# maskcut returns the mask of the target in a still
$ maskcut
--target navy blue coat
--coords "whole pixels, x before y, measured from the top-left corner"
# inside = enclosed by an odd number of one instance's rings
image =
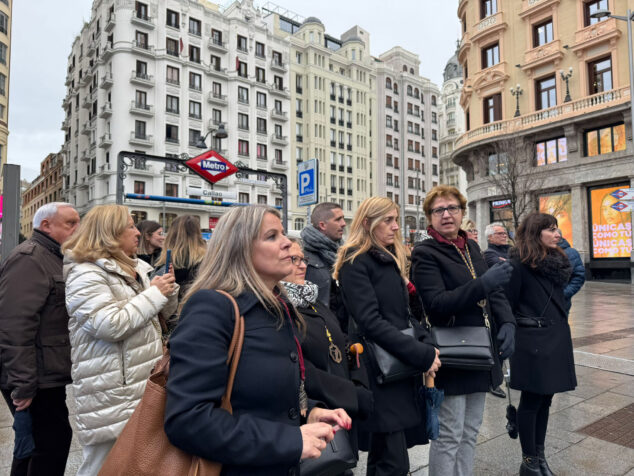
[[[185,305],[178,325],[170,339],[171,356],[165,416],[165,431],[171,443],[187,452],[224,464],[222,475],[276,475],[297,474],[303,446],[300,428],[299,396],[300,374],[296,342],[288,319],[280,327],[277,317],[265,309],[252,293],[243,293],[236,300],[245,319],[245,338],[231,399],[233,416],[219,408],[228,375],[227,354],[234,327],[233,307],[226,297],[213,290],[203,290],[194,294]]]
[[[409,295],[404,281],[399,272],[396,262],[386,254],[372,248],[369,252],[357,256],[353,262],[347,262],[340,268],[339,279],[346,308],[351,318],[358,327],[359,334],[375,342],[400,360],[420,369],[420,376],[380,385],[376,381],[376,367],[366,351],[361,356],[368,369],[370,386],[374,396],[374,412],[363,427],[369,432],[394,432],[412,428],[408,445],[426,443],[425,424],[424,416],[415,397],[423,372],[429,369],[435,357],[435,350],[433,346],[405,335],[399,331],[410,326]],[[421,340],[425,340],[426,334],[422,326],[419,330]]]
[[[566,239],[562,238],[558,246],[564,251],[570,262],[572,267],[572,273],[568,283],[564,289],[564,293],[566,310],[569,311],[571,306],[571,299],[581,288],[585,282],[585,269],[582,260],[578,251],[570,246]]]

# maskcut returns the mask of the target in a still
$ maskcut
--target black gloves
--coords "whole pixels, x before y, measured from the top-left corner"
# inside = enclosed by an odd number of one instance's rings
[[[501,362],[511,356],[514,351],[515,345],[515,326],[509,322],[502,324],[497,335],[499,358]]]
[[[511,262],[505,261],[494,265],[490,268],[480,277],[486,294],[490,293],[494,289],[507,283],[510,279],[512,274],[513,268]]]

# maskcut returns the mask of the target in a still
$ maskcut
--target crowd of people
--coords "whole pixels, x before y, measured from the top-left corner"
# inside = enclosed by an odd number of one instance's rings
[[[510,245],[508,229],[499,221],[486,226],[487,250],[480,250],[476,224],[465,216],[467,200],[453,187],[439,185],[428,193],[422,206],[429,225],[422,241],[406,247],[399,224],[399,206],[388,198],[372,197],[360,203],[345,238],[346,222],[341,207],[334,203],[317,204],[300,240],[287,238],[278,210],[264,205],[233,207],[220,218],[208,244],[202,240],[198,218],[186,215],[173,220],[166,233],[156,221],[134,222],[125,205],[98,205],[81,218],[69,203],[49,203],[35,212],[33,236],[13,250],[0,267],[0,390],[15,420],[16,439],[11,475],[64,475],[73,429],[84,455],[78,475],[97,475],[141,399],[152,368],[169,347],[169,371],[163,429],[171,444],[190,454],[223,464],[222,474],[307,474],[302,462],[319,459],[339,431],[344,433],[355,460],[359,450],[368,451],[367,476],[406,475],[409,471],[408,448],[430,443],[429,475],[473,475],[476,447],[487,392],[500,394],[505,359],[510,361],[510,387],[522,392],[517,414],[522,460],[518,463],[521,476],[553,475],[544,456],[549,409],[554,394],[574,389],[576,381],[568,316],[572,296],[583,286],[585,272],[579,254],[563,239],[553,216],[535,212],[525,216]],[[447,352],[434,336],[466,331],[488,336],[490,360],[475,366]],[[231,393],[232,413],[220,408],[230,372],[226,362],[235,326],[234,305],[224,292],[233,297],[244,320],[244,339]],[[430,435],[424,398],[425,378],[445,393],[438,412],[438,435]],[[76,405],[70,428],[65,385],[70,384]],[[408,371],[392,375],[385,371],[384,357]]]

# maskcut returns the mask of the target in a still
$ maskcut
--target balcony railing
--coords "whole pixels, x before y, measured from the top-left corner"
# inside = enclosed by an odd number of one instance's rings
[[[599,93],[549,108],[510,119],[495,122],[481,126],[465,133],[457,139],[455,145],[456,149],[477,141],[500,135],[515,133],[549,123],[562,121],[620,104],[626,103],[630,100],[629,85],[622,88]]]

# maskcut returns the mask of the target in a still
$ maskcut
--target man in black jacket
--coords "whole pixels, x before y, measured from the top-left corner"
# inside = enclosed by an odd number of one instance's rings
[[[13,459],[11,475],[64,475],[72,434],[68,420],[65,387],[71,380],[70,373],[71,367],[68,316],[65,304],[65,285],[62,275],[62,256],[60,247],[75,231],[79,223],[79,214],[70,204],[56,202],[43,205],[34,215],[32,237],[14,248],[0,268],[0,390],[12,413],[28,410],[32,421],[32,434],[35,448],[28,457],[28,450],[22,459],[19,453]]]
[[[487,239],[488,245],[487,249],[483,252],[483,256],[488,267],[492,267],[496,263],[507,260],[510,246],[508,243],[508,232],[502,223],[498,222],[495,222],[488,225],[485,229],[485,234]]]

